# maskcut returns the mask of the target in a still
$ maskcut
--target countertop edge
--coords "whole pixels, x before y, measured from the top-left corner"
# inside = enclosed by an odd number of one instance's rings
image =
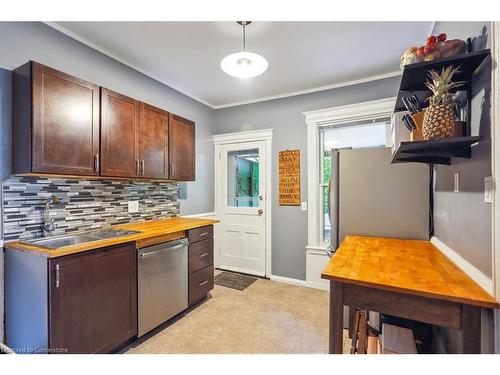
[[[199,228],[204,226],[217,224],[219,222],[217,219],[199,218],[191,218],[177,217],[174,219],[164,219],[116,225],[115,228],[121,228],[133,226],[150,225],[161,225],[162,222],[165,222],[165,230],[155,230],[149,235],[146,230],[137,235],[118,237],[91,242],[84,244],[75,245],[52,250],[23,243],[19,241],[12,241],[4,243],[5,250],[13,250],[44,257],[50,259],[66,256],[83,252],[97,250],[101,248],[131,242],[138,242],[142,240],[183,232],[192,229]],[[175,227],[168,228],[168,220],[176,220]],[[183,220],[187,220],[185,224],[182,223]]]
[[[423,297],[431,298],[475,306],[498,309],[500,308],[500,303],[491,301],[481,300],[472,300],[441,294],[420,291],[414,289],[402,288],[383,284],[373,283],[352,279],[338,277],[329,275],[322,273],[321,278],[331,281],[376,289],[393,292]]]

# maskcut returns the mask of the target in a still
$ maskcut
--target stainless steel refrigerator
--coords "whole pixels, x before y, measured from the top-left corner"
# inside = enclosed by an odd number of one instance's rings
[[[331,178],[329,186],[329,213],[331,238],[330,251],[334,252],[347,234],[429,240],[429,165],[414,163],[391,164],[391,148],[365,148],[363,149],[331,150]]]

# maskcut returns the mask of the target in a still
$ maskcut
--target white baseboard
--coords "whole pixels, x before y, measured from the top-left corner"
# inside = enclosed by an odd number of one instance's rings
[[[493,280],[487,276],[452,249],[436,237],[432,237],[430,241],[436,247],[448,258],[486,291],[492,295],[494,295],[494,289]]]
[[[271,275],[270,280],[276,281],[289,284],[301,286],[306,286],[306,281],[304,280],[297,279],[293,278],[283,277],[284,276]]]
[[[206,212],[208,213],[203,213],[187,215],[181,215],[182,217],[189,218],[197,218],[210,217],[214,217],[216,215],[215,212]]]
[[[270,280],[289,284],[316,289],[325,290],[329,290],[329,284],[325,285],[326,284],[315,282],[309,282],[305,280],[303,280],[274,275],[271,275]]]

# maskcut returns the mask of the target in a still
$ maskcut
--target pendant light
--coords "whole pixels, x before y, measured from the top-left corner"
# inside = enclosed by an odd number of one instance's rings
[[[246,51],[246,26],[252,22],[250,21],[238,21],[237,23],[243,27],[243,51],[231,54],[222,59],[220,65],[222,70],[229,75],[240,78],[248,78],[257,76],[263,73],[267,70],[268,64],[267,60],[263,57],[257,54]]]

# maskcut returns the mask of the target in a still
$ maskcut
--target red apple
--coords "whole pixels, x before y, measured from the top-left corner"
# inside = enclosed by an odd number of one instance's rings
[[[446,41],[447,37],[446,33],[442,33],[438,35],[437,39],[439,42],[443,42]]]

